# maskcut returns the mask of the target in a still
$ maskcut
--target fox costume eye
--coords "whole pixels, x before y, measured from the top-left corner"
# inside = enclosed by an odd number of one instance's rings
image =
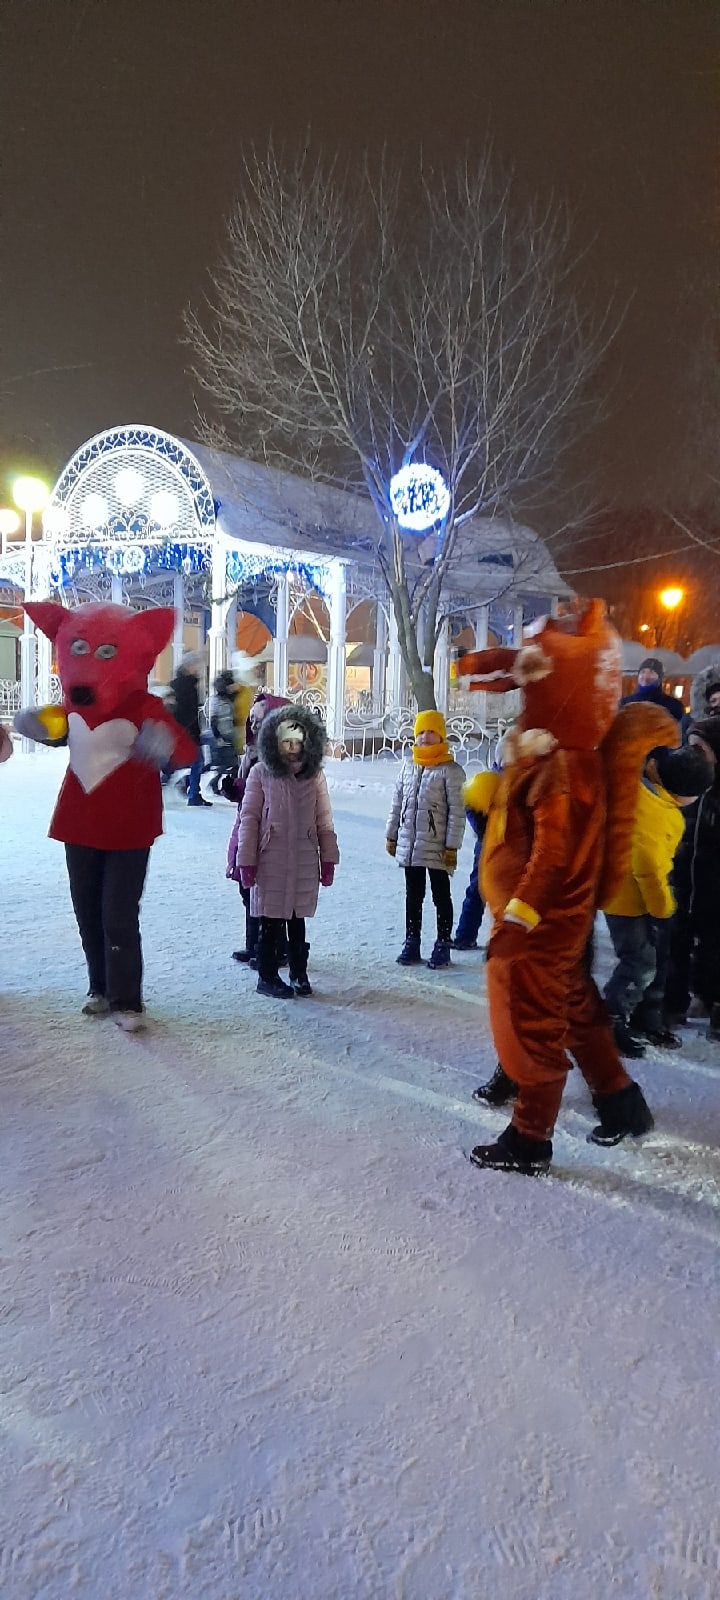
[[[117,647],[109,643],[99,645],[95,652],[95,658],[103,660],[111,660],[117,653]]]
[[[90,654],[90,645],[85,639],[75,639],[70,646],[70,654],[74,656],[84,656]]]

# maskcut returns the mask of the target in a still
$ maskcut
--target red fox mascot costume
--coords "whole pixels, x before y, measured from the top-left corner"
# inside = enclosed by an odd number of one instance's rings
[[[471,679],[470,688],[503,692],[522,687],[524,708],[503,745],[503,774],[481,774],[488,791],[488,822],[481,867],[481,890],[492,911],[495,925],[488,951],[487,979],[491,1026],[500,1062],[519,1088],[511,1123],[494,1145],[477,1147],[471,1155],[475,1164],[530,1174],[547,1170],[552,1156],[552,1135],[567,1075],[569,1051],[589,1084],[601,1124],[591,1137],[600,1143],[614,1143],[627,1134],[639,1135],[652,1127],[652,1118],[639,1086],[630,1080],[618,1055],[602,1000],[591,978],[587,951],[598,901],[605,849],[608,782],[601,744],[616,719],[621,686],[620,640],[606,619],[602,601],[579,603],[568,616],[541,622],[533,639],[518,650],[498,648],[462,656],[457,674]],[[636,766],[650,746],[661,741],[651,734],[632,758]]]
[[[148,673],[173,632],[174,610],[165,607],[134,614],[121,605],[88,603],[71,610],[51,602],[28,603],[26,610],[39,629],[54,642],[64,705],[21,711],[15,725],[24,736],[49,745],[69,745],[69,763],[50,826],[49,835],[65,844],[72,899],[88,967],[89,995],[84,1011],[89,1015],[109,1015],[128,1033],[142,1026],[142,959],[139,926],[139,908],[151,846],[162,831],[162,800],[159,773],[165,765],[189,766],[196,757],[196,746],[147,688]]]

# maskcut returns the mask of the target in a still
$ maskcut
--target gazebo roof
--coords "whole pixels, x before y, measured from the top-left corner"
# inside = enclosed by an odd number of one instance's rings
[[[205,472],[219,507],[218,524],[232,538],[351,561],[363,569],[376,564],[377,520],[369,499],[357,494],[187,440],[187,445]],[[572,592],[561,578],[543,542],[527,526],[511,525],[502,518],[473,518],[464,526],[459,537],[459,558],[453,570],[451,590],[479,600],[495,598],[501,588],[503,598],[519,598],[525,595],[568,595]],[[415,565],[420,569],[422,541],[411,537]]]

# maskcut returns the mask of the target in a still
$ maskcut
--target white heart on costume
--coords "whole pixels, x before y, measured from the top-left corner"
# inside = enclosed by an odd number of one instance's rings
[[[114,719],[101,723],[95,729],[90,729],[82,716],[71,711],[68,717],[69,764],[85,793],[90,793],[110,775],[128,760],[138,733],[138,726],[126,719]]]

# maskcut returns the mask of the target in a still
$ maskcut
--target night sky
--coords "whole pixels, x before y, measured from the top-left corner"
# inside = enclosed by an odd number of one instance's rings
[[[35,465],[51,476],[84,438],[113,423],[143,420],[192,437],[195,398],[180,338],[183,306],[200,298],[234,191],[241,146],[248,140],[304,142],[306,130],[327,150],[387,145],[393,157],[422,143],[427,153],[449,159],[466,147],[479,150],[490,127],[499,153],[533,188],[566,194],[577,208],[579,238],[596,236],[591,268],[599,295],[634,296],[610,364],[614,412],[595,443],[608,496],[632,502],[663,492],[673,473],[674,441],[682,429],[686,356],[708,315],[715,273],[715,6],[690,0],[518,4],[480,0],[152,0],[3,0],[0,4],[0,95],[3,241],[0,286],[0,466]]]

